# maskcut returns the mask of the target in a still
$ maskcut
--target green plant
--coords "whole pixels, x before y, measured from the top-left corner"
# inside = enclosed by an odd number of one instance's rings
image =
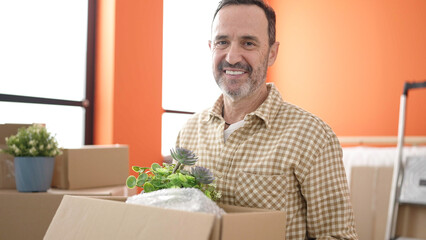
[[[43,125],[38,124],[34,124],[30,126],[18,129],[17,134],[5,138],[6,142],[7,148],[2,151],[16,157],[20,157],[33,156],[31,157],[40,156],[53,157],[58,155],[62,153],[54,136],[49,133]]]
[[[139,187],[143,188],[144,192],[150,192],[162,189],[171,188],[196,188],[201,190],[206,196],[215,201],[219,199],[221,196],[220,192],[216,190],[216,186],[214,183],[214,177],[211,171],[206,168],[198,166],[193,167],[188,171],[184,169],[185,165],[194,165],[198,159],[192,151],[182,148],[176,148],[175,150],[171,149],[171,157],[178,162],[175,164],[171,164],[163,163],[163,167],[157,163],[153,163],[150,168],[146,167],[133,166],[132,170],[138,173],[138,177],[131,175],[127,178],[126,185],[130,188]]]

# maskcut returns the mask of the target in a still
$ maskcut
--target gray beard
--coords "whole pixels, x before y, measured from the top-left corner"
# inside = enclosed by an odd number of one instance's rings
[[[267,60],[265,59],[263,67],[262,65],[252,71],[249,76],[246,83],[243,84],[239,89],[235,90],[231,90],[227,89],[223,78],[224,73],[218,69],[219,74],[214,74],[215,79],[217,84],[221,90],[223,94],[229,97],[235,101],[243,98],[250,95],[266,82],[267,70]],[[229,80],[232,85],[232,81],[237,81],[235,80]]]

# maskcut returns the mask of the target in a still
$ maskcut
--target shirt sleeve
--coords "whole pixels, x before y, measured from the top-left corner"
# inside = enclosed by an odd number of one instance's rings
[[[358,239],[355,228],[353,211],[352,209],[346,175],[343,164],[342,157],[342,150],[336,136],[329,140],[318,152],[314,161],[305,180],[301,185],[301,189],[307,204],[307,233],[309,238],[320,239]]]

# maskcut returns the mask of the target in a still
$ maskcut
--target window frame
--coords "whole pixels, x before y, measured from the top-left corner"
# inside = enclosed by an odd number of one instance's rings
[[[53,105],[70,106],[77,106],[85,108],[85,118],[84,141],[85,145],[93,144],[94,111],[95,87],[95,74],[96,34],[97,0],[88,0],[88,17],[86,59],[86,97],[81,101],[76,101],[60,99],[45,98],[29,96],[5,94],[0,93],[0,101],[6,102],[23,103],[29,103]]]

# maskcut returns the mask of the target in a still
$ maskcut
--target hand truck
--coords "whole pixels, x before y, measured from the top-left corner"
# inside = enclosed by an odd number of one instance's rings
[[[412,238],[396,237],[395,235],[397,219],[398,215],[399,204],[401,203],[401,192],[404,174],[403,153],[404,142],[405,126],[406,105],[406,101],[409,89],[426,88],[426,80],[425,82],[405,83],[403,93],[401,96],[400,101],[398,131],[397,154],[394,162],[393,177],[390,197],[387,223],[386,227],[385,240],[393,240],[414,239]],[[410,202],[404,201],[404,204],[410,204]],[[418,204],[417,202],[412,204]],[[426,156],[424,160],[426,161]]]

